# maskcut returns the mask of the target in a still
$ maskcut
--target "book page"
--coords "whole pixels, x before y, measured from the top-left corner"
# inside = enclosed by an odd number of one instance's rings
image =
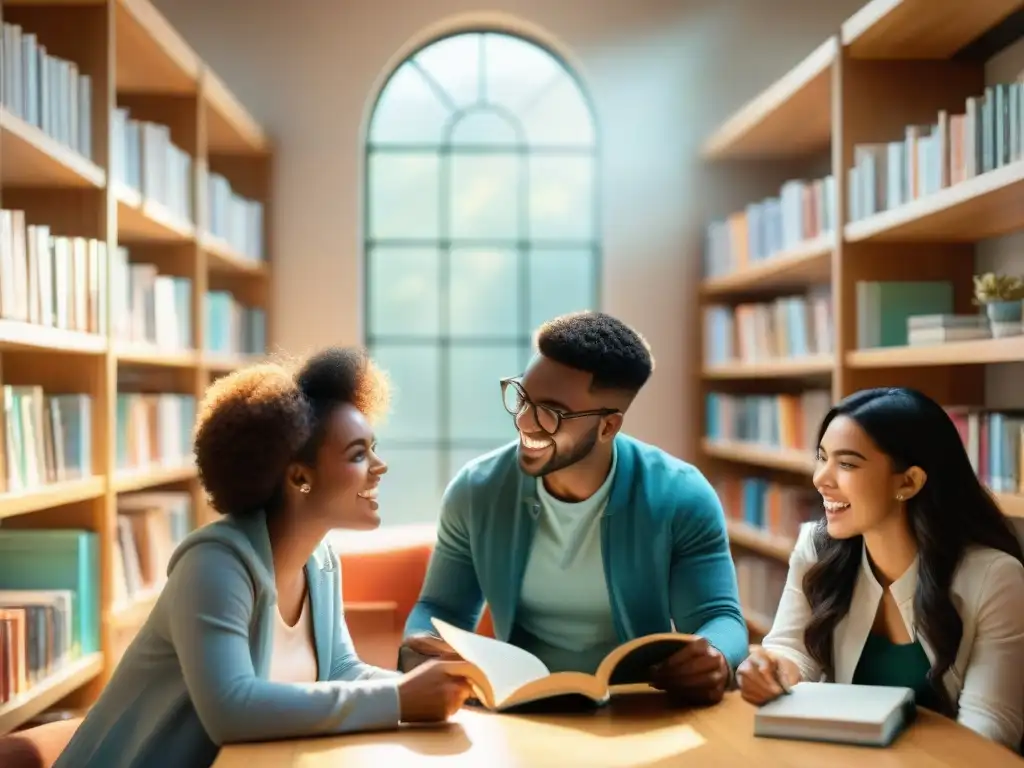
[[[495,700],[493,704],[498,706],[521,686],[548,676],[550,672],[537,657],[518,647],[495,639],[462,630],[435,617],[432,621],[442,638],[466,661],[478,667],[487,677],[491,684]]]

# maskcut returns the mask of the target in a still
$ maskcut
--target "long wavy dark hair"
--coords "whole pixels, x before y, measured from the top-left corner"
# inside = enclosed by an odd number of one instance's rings
[[[923,488],[906,503],[909,526],[919,553],[919,576],[914,602],[916,629],[926,638],[936,654],[927,678],[945,714],[954,717],[957,708],[940,681],[954,661],[962,638],[963,622],[951,597],[951,584],[960,561],[969,545],[979,545],[1003,551],[1024,562],[1021,545],[1007,519],[976,476],[956,426],[940,405],[918,391],[904,388],[876,388],[856,392],[832,408],[822,421],[818,438],[819,444],[830,423],[839,415],[853,419],[891,461],[895,473],[917,466],[927,474]],[[838,623],[848,613],[862,557],[863,538],[832,539],[823,518],[814,530],[813,543],[819,559],[804,576],[803,586],[813,616],[805,630],[805,647],[830,678],[834,675],[833,634]]]

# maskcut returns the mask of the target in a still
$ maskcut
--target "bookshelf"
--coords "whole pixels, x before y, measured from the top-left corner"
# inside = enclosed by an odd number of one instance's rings
[[[710,178],[700,294],[703,338],[700,393],[704,435],[693,451],[724,501],[750,633],[756,641],[771,625],[798,525],[821,513],[810,485],[816,427],[829,404],[861,388],[891,384],[920,388],[951,409],[981,476],[1006,514],[1024,525],[1024,480],[1021,476],[1018,413],[1024,405],[1012,382],[1024,360],[1024,332],[995,333],[972,302],[972,275],[992,271],[1024,276],[1024,40],[1005,42],[1024,12],[1019,0],[993,0],[980,7],[929,0],[871,0],[790,70],[723,122],[700,148]],[[942,323],[926,323],[911,334],[907,318],[914,315],[959,315],[971,330],[962,341]],[[1015,435],[1005,462],[997,465],[984,442],[1002,431]]]
[[[266,354],[271,282],[269,231],[272,148],[259,124],[148,0],[2,0],[0,107],[0,417],[0,639],[11,632],[21,650],[13,660],[0,651],[0,735],[13,731],[52,706],[81,708],[93,701],[158,598],[170,550],[188,530],[212,520],[191,459],[191,430],[197,401],[212,380]],[[44,654],[33,619],[54,615]]]

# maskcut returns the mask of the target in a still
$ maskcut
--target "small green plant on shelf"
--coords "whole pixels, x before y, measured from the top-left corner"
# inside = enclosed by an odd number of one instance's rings
[[[993,326],[993,336],[1014,335],[1020,331],[1024,306],[1024,281],[1019,276],[998,274],[991,272],[973,276],[974,288],[974,304],[985,306],[988,318]]]

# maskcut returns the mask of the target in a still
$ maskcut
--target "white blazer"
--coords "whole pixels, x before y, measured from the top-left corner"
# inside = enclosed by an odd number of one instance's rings
[[[942,679],[951,700],[958,703],[958,722],[988,738],[1019,752],[1024,731],[1024,566],[1014,558],[997,550],[978,547],[966,552],[952,582],[952,599],[963,621],[963,635],[955,661]],[[808,653],[802,637],[812,611],[801,587],[805,573],[817,559],[812,540],[813,522],[802,525],[791,559],[785,587],[772,627],[762,644],[764,648],[797,664],[804,680],[823,681],[823,671]],[[884,590],[873,575],[865,548],[848,615],[837,624],[833,639],[834,682],[850,684],[877,613]],[[918,582],[918,563],[916,559],[909,570],[890,586],[909,635],[920,642],[930,661],[934,664],[934,652],[926,639],[916,633],[913,600]]]

